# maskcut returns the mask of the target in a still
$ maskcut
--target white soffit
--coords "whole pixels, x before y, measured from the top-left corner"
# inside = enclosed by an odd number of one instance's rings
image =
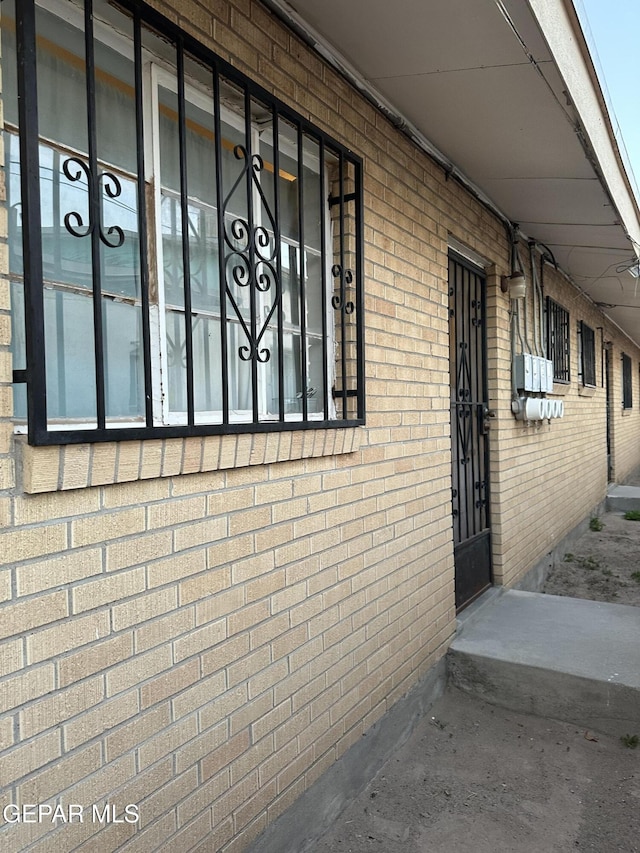
[[[570,0],[528,0],[548,43],[559,71],[566,83],[573,102],[581,118],[591,144],[628,231],[633,239],[640,244],[640,216],[618,149],[611,141],[612,134],[604,99],[600,90],[584,38],[579,30],[579,23]]]
[[[595,179],[569,121],[558,121],[557,105],[548,96],[547,86],[530,63],[510,66],[464,70],[399,78],[375,79],[374,84],[393,103],[466,173],[482,186],[485,180],[493,178],[568,177]],[[540,137],[540,125],[547,128],[542,145]]]
[[[635,281],[627,272],[615,272],[635,255],[629,235],[640,244],[640,216],[628,182],[582,34],[570,0],[387,0],[267,0],[269,5],[296,12],[298,21],[323,38],[334,53],[427,138],[527,236],[545,243],[553,251],[560,265],[594,301],[614,304],[609,287],[613,276],[619,294],[635,299],[640,310],[640,293],[634,293]],[[640,344],[640,311],[616,311],[615,321]],[[603,267],[609,266],[606,282],[602,275]]]

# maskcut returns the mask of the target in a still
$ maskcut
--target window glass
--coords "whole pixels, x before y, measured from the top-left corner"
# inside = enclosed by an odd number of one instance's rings
[[[94,177],[88,157],[89,140],[86,80],[85,39],[80,17],[65,21],[38,6],[36,10],[40,189],[41,242],[43,263],[47,409],[51,422],[66,419],[96,421],[96,380],[93,294],[99,281],[101,292],[105,406],[107,418],[140,417],[144,406],[143,359],[128,355],[141,350],[140,267],[136,178],[122,170],[136,171],[136,148],[133,62],[95,39],[95,103],[93,107],[97,145]],[[9,174],[10,238],[10,267],[14,303],[21,301],[22,247],[18,135],[7,133],[5,150]],[[14,353],[17,367],[24,361],[24,334],[20,329],[21,311],[14,310]],[[3,47],[13,50],[14,20],[6,20],[3,8]],[[8,124],[17,123],[16,103],[8,97]],[[100,192],[98,222],[91,207],[92,193]],[[92,247],[92,231],[98,229],[100,236],[98,248]],[[23,406],[16,404],[16,416],[24,416]]]
[[[70,418],[76,420],[96,418],[96,393],[94,365],[93,305],[91,300],[82,294],[45,287],[44,299],[48,414],[51,419]]]

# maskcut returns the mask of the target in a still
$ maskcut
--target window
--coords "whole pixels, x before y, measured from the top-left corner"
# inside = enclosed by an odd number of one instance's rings
[[[581,320],[578,325],[579,358],[580,374],[580,379],[583,385],[591,387],[595,387],[596,383],[595,341],[595,335],[594,330]]]
[[[569,335],[569,312],[549,297],[547,297],[546,308],[547,357],[553,361],[554,381],[565,383],[570,382],[570,358]]]
[[[6,69],[4,105],[16,419],[27,423],[30,443],[45,444],[359,424],[364,420],[361,160],[139,2],[114,6],[103,0],[5,0],[2,12],[2,57]]]
[[[632,401],[632,362],[630,357],[623,353],[622,356],[622,401],[623,409],[631,409],[633,404]]]

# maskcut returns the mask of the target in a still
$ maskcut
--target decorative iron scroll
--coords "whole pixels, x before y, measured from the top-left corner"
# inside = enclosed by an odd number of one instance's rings
[[[485,507],[487,504],[486,493],[486,489],[487,483],[485,479],[481,481],[475,481],[474,486],[475,490],[478,491],[478,498],[475,502],[475,508],[478,509]]]
[[[333,295],[331,301],[332,307],[336,310],[343,310],[345,314],[350,314],[354,312],[355,306],[352,301],[348,301],[344,302],[342,294],[338,293]],[[353,283],[353,273],[351,269],[344,269],[344,282],[349,285]],[[336,263],[332,268],[332,274],[334,278],[339,278],[342,274],[342,267]]]
[[[261,341],[280,302],[281,288],[276,266],[276,260],[280,243],[279,231],[258,178],[259,173],[264,169],[264,161],[260,155],[253,155],[250,159],[247,149],[241,145],[235,145],[234,152],[236,159],[244,161],[244,166],[223,202],[224,241],[229,250],[226,259],[226,294],[230,301],[248,342],[237,349],[240,360],[267,363],[272,354],[267,346],[260,348]],[[264,210],[271,226],[271,235],[268,228],[262,225],[256,226],[239,216],[227,222],[226,211],[230,200],[240,185],[246,182],[257,189]],[[239,287],[249,287],[250,297],[255,311],[254,299],[256,292],[265,293],[274,288],[275,296],[261,329],[248,326],[230,287],[230,281]],[[252,316],[257,316],[257,312],[252,311]]]
[[[95,183],[90,168],[85,162],[75,157],[70,157],[65,160],[62,167],[65,175],[72,182],[80,180],[84,172],[87,181],[89,200],[89,224],[85,225],[80,214],[74,210],[64,216],[64,223],[67,230],[73,237],[82,238],[88,236],[98,227],[100,240],[109,248],[118,248],[123,245],[125,238],[124,232],[120,226],[110,226],[105,233],[100,222],[95,222],[92,218],[94,195],[97,189],[102,184],[107,195],[112,199],[119,197],[122,190],[120,182],[113,173],[106,171],[99,174]],[[115,243],[108,240],[111,235],[116,235]],[[72,172],[72,165],[76,165],[76,169]]]
[[[457,397],[459,402],[457,406],[458,420],[458,431],[459,447],[462,452],[459,462],[464,465],[470,462],[470,450],[473,438],[472,433],[472,409],[473,405],[471,391],[471,368],[468,357],[468,342],[459,342],[459,358],[457,376]]]

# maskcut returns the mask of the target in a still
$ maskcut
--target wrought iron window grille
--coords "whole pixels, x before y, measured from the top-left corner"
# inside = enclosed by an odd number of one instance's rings
[[[55,41],[62,17],[54,0],[5,0],[2,19],[3,60],[16,63],[7,80],[16,89],[6,97],[5,124],[10,210],[10,273],[14,314],[14,376],[18,413],[23,405],[30,444],[49,444],[356,425],[364,422],[363,214],[362,163],[359,158],[142,2],[123,0],[116,8],[104,0],[72,0],[66,24],[74,34]],[[49,105],[47,75],[54,77],[59,94],[76,104],[71,130]],[[129,147],[117,138],[129,132]]]
[[[569,312],[548,296],[546,302],[546,347],[547,357],[553,361],[554,382],[565,383],[570,383],[570,335]]]
[[[581,383],[586,387],[596,387],[595,331],[583,321],[579,321],[578,328],[580,378]]]
[[[622,408],[625,410],[633,408],[632,378],[632,362],[631,357],[623,353],[621,358],[622,366]]]

